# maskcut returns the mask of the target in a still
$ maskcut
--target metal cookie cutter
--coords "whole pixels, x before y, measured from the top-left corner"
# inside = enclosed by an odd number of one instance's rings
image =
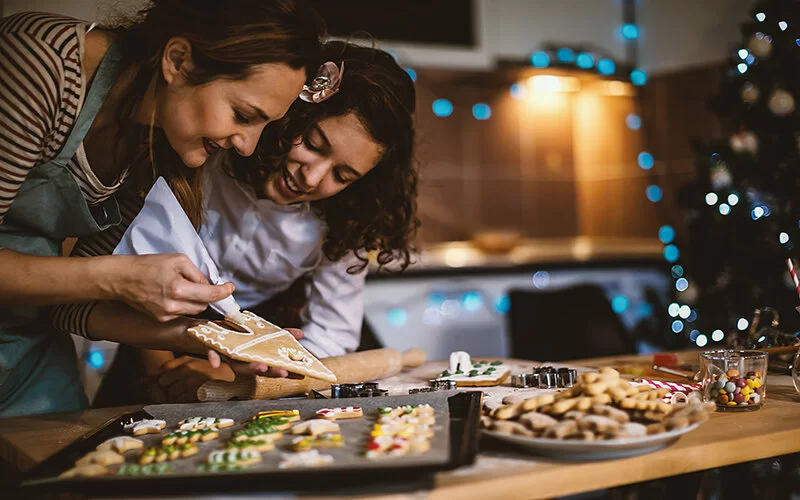
[[[575,383],[577,377],[577,373],[576,369],[562,368],[557,369],[558,386],[563,388],[572,387]]]
[[[512,375],[511,380],[513,387],[523,388],[538,387],[539,385],[539,379],[537,374],[531,373],[522,373],[520,374]]]
[[[384,396],[388,395],[388,390],[379,388],[379,384],[376,382],[364,382],[366,383],[350,384],[331,384],[331,399],[345,398],[366,397],[371,397]]]

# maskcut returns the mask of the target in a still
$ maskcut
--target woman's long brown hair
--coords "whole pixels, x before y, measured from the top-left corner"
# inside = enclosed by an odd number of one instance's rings
[[[313,77],[319,60],[320,38],[324,33],[324,23],[306,0],[153,0],[140,14],[139,22],[123,23],[117,28],[117,40],[122,50],[121,69],[136,68],[136,74],[118,105],[115,113],[118,126],[115,157],[117,161],[133,161],[128,189],[146,193],[158,175],[164,176],[192,222],[198,228],[202,220],[202,170],[185,167],[178,155],[169,145],[163,131],[135,124],[132,118],[154,78],[159,92],[164,83],[160,64],[165,45],[170,38],[183,37],[192,44],[193,70],[187,76],[190,85],[202,85],[221,78],[236,80],[245,79],[255,65],[267,63],[284,63],[295,69],[305,68],[307,77]]]

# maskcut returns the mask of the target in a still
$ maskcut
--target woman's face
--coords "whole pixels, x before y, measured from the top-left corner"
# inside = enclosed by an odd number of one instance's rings
[[[251,156],[266,124],[283,116],[302,90],[306,73],[301,69],[294,69],[283,63],[270,63],[253,66],[247,78],[241,80],[217,79],[203,85],[193,86],[188,83],[185,76],[191,69],[191,46],[181,39],[173,39],[167,44],[162,62],[162,69],[167,85],[156,104],[157,124],[162,127],[171,146],[179,155],[187,167],[194,168],[202,166],[210,156],[221,149],[235,149],[241,156]]]
[[[354,113],[349,113],[341,116],[325,118],[313,126],[305,136],[297,139],[290,150],[284,167],[267,178],[264,189],[266,197],[276,203],[283,204],[320,200],[335,195],[368,173],[381,159],[384,148],[376,142]]]

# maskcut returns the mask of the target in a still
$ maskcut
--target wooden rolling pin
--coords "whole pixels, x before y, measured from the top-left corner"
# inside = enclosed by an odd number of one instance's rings
[[[405,368],[416,368],[425,362],[425,352],[419,349],[412,349],[402,354],[394,349],[384,348],[328,358],[321,360],[336,376],[338,383],[356,383],[375,380],[395,375]],[[271,399],[301,395],[313,390],[329,390],[330,382],[306,377],[302,379],[276,378],[257,376],[240,376],[234,382],[210,381],[203,384],[197,391],[197,396],[200,401],[226,401],[236,397],[240,399]]]

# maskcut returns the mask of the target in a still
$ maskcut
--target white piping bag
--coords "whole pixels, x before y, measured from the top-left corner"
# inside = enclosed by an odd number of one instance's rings
[[[191,260],[209,280],[212,284],[222,284],[218,269],[183,209],[163,177],[159,177],[145,199],[144,206],[127,229],[113,253],[115,255],[137,255],[181,253],[187,255]],[[232,296],[210,304],[212,308],[230,320],[239,323],[240,307]]]

